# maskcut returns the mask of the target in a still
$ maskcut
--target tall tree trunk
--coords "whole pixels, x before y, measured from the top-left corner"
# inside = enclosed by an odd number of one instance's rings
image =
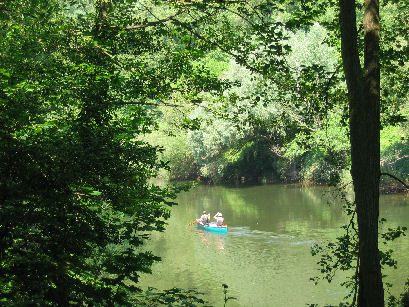
[[[339,0],[342,50],[343,64],[348,88],[350,115],[350,132],[352,167],[351,171],[354,185],[359,237],[359,282],[358,307],[371,307],[384,306],[384,296],[380,265],[378,246],[379,191],[380,157],[380,103],[379,40],[380,31],[379,20],[379,0],[365,0],[364,29],[364,72],[360,65],[358,48],[355,6],[355,0]]]

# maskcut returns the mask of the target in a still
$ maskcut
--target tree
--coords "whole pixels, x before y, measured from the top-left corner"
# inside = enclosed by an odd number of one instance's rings
[[[354,186],[359,238],[359,281],[358,306],[384,306],[384,295],[379,257],[378,240],[379,194],[380,162],[380,96],[379,41],[380,37],[379,4],[378,0],[366,0],[363,25],[364,29],[364,69],[361,68],[359,56],[356,16],[356,5],[354,0],[339,0],[343,65],[348,88],[350,123],[351,161],[351,170]]]

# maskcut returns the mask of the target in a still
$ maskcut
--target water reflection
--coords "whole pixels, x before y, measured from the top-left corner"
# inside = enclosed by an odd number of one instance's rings
[[[195,230],[191,230],[190,232],[195,234],[198,235],[202,243],[202,247],[205,248],[212,248],[216,247],[219,251],[224,251],[224,237],[228,234],[224,233],[212,233],[212,232],[199,229]]]

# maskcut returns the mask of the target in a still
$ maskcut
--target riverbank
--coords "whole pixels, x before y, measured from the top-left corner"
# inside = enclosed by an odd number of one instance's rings
[[[272,178],[264,177],[259,177],[255,178],[243,176],[234,180],[226,181],[215,183],[211,179],[201,176],[197,176],[196,178],[192,178],[182,181],[192,181],[198,184],[213,186],[220,185],[241,187],[239,186],[248,186],[266,184],[270,184],[295,185],[307,187],[322,186],[340,186],[338,187],[352,186],[352,179],[349,174],[342,177],[342,181],[336,185],[332,185],[328,183],[320,183],[309,181],[303,181],[291,180],[281,181],[276,177]],[[379,188],[382,195],[391,194],[397,194],[402,193],[407,194],[409,191],[403,184],[396,180],[387,176],[381,176],[380,184]],[[173,180],[170,182],[181,182],[178,180]]]

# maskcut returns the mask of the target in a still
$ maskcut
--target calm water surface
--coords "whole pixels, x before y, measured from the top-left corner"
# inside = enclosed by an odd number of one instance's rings
[[[156,264],[152,267],[153,275],[143,275],[141,283],[142,288],[149,285],[161,289],[168,289],[173,287],[196,288],[207,293],[205,298],[213,306],[223,306],[223,283],[228,285],[229,295],[238,298],[228,302],[227,306],[304,306],[308,303],[327,304],[338,304],[347,293],[345,289],[339,286],[345,275],[341,274],[330,284],[323,281],[316,286],[308,279],[318,274],[317,258],[311,256],[310,249],[314,243],[324,243],[334,239],[340,232],[340,226],[347,221],[340,205],[334,204],[335,194],[325,187],[303,187],[291,185],[264,185],[247,187],[200,186],[188,192],[180,194],[178,199],[179,205],[173,208],[166,232],[153,235],[148,247],[155,254],[162,257],[162,262]],[[409,198],[401,194],[381,197],[381,214],[388,221],[386,226],[409,226]],[[405,237],[389,246],[396,249],[395,257],[398,261],[399,270],[387,270],[387,281],[394,283],[392,291],[396,295],[403,290],[404,282],[409,276],[409,240]],[[188,227],[187,224],[200,216],[203,210],[210,211],[212,216],[218,211],[222,212],[229,229],[227,235],[208,232],[198,229],[196,225]]]

